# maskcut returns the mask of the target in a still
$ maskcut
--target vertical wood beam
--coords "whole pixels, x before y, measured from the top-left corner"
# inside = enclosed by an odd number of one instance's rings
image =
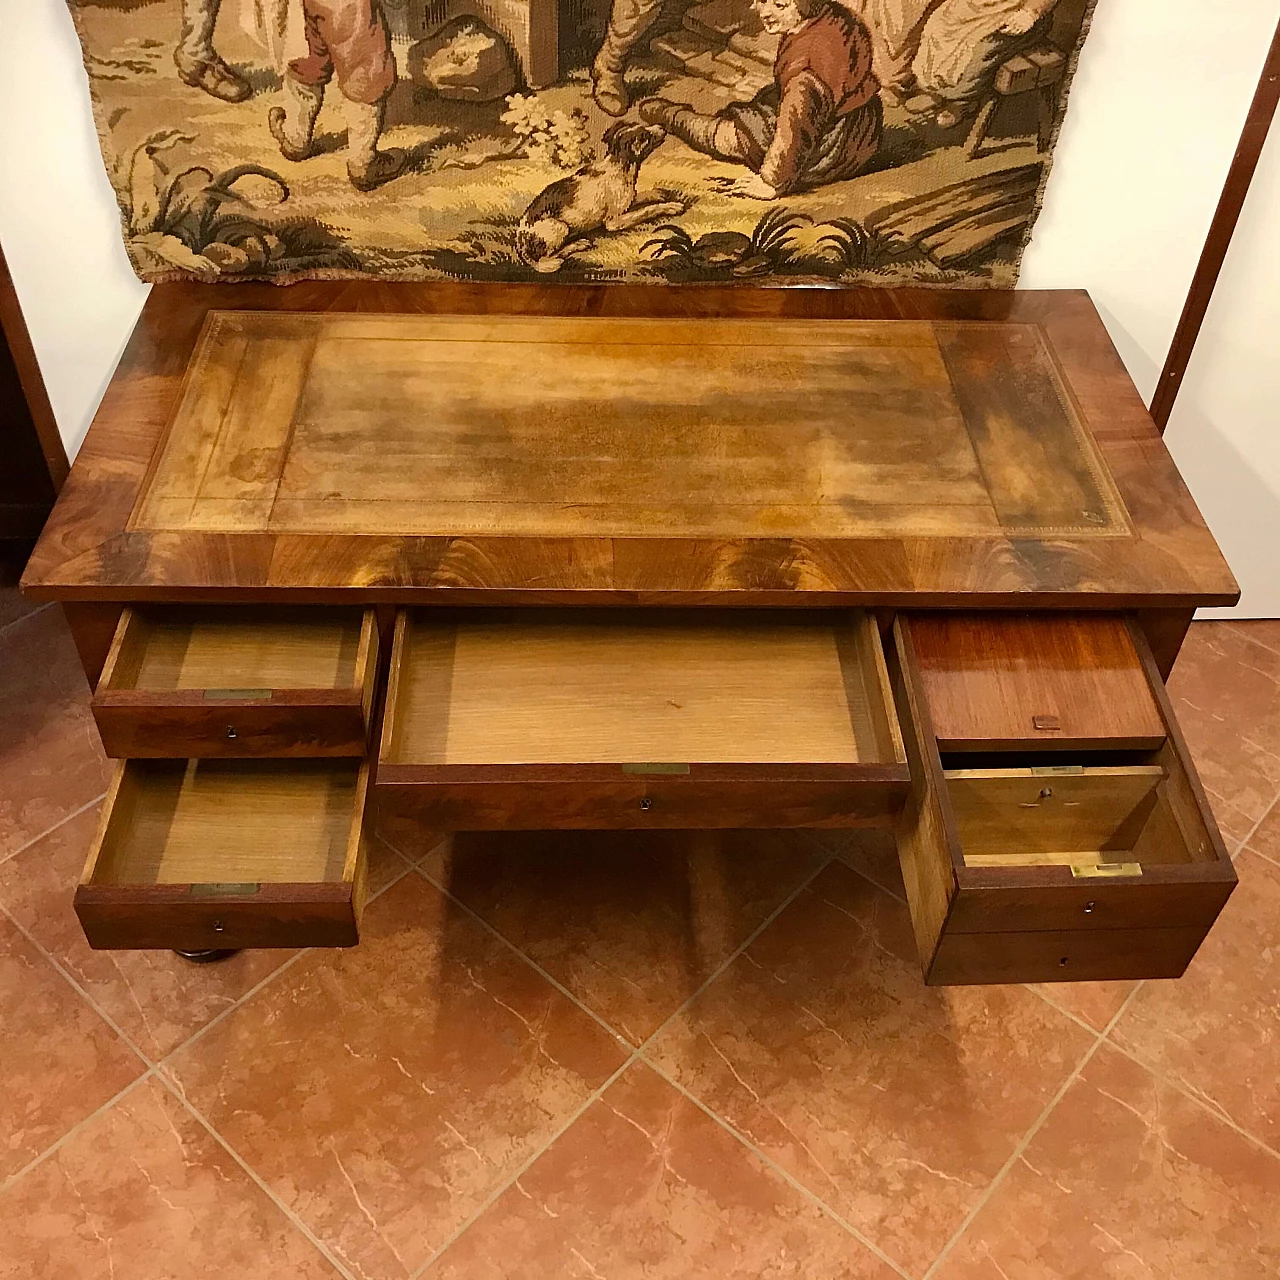
[[[1245,201],[1280,99],[1280,28],[1278,24],[1208,235],[1163,369],[1149,410],[1161,433],[1165,432]]]

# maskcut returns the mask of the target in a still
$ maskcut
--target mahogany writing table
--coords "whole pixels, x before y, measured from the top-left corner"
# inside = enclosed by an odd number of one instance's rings
[[[91,683],[103,743],[121,760],[76,904],[94,946],[348,945],[359,939],[366,806],[444,829],[894,825],[926,978],[940,982],[1176,975],[1185,967],[1235,881],[1162,685],[1196,607],[1235,603],[1237,587],[1085,294],[317,283],[289,287],[168,285],[154,288],[23,582],[30,595],[63,602]]]

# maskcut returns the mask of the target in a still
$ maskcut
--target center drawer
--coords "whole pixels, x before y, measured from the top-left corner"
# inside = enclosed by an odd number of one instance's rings
[[[1146,642],[1136,628],[1118,619],[1158,719],[1146,750],[1135,747],[1133,711],[1118,707],[1109,722],[1095,714],[1083,747],[1016,751],[1010,740],[979,753],[954,751],[957,738],[967,743],[966,722],[944,695],[941,705],[916,647],[917,619],[898,616],[891,672],[914,784],[899,828],[899,855],[925,977],[930,984],[1176,977],[1185,969],[1234,887],[1235,876]],[[1016,636],[992,650],[991,662],[1005,665]],[[961,729],[941,736],[935,713]],[[982,618],[982,628],[998,633],[1002,619]],[[1017,663],[1000,673],[1016,689]]]
[[[649,611],[403,611],[397,617],[376,784],[382,806],[438,829],[647,828],[843,826],[887,823],[905,799],[909,777],[876,625],[861,611],[798,615]]]
[[[91,705],[107,755],[122,758],[360,757],[366,753],[378,673],[378,634],[373,610],[309,607],[164,606],[131,606],[123,612]]]

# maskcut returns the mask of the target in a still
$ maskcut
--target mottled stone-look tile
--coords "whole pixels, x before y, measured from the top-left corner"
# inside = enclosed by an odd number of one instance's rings
[[[1247,848],[1280,865],[1280,798],[1271,809],[1258,825],[1247,842]]]
[[[1280,1148],[1280,867],[1246,850],[1235,861],[1240,883],[1184,976],[1176,981],[1147,982],[1112,1031],[1112,1038],[1158,1070],[1176,1079],[1249,1132],[1275,1148]]]
[[[59,610],[47,609],[24,618],[0,632],[0,859],[17,850],[100,795],[106,788],[109,771],[89,709],[89,692],[71,637]]]
[[[834,861],[657,1040],[647,1055],[854,1225],[906,1270],[919,1274],[927,1267],[1093,1042],[1091,1034],[1022,986],[931,989],[923,986],[906,907]]]
[[[1104,1044],[1070,1089],[975,1219],[939,1273],[940,1280],[1266,1280],[1280,1274],[1280,1162],[1141,1066]]]
[[[0,1178],[24,1166],[146,1070],[139,1058],[4,915],[0,915]]]
[[[441,1246],[478,1207],[551,1137],[627,1057],[623,1046],[417,873],[393,886],[366,910],[359,948],[308,954],[169,1061],[176,1083],[226,1139],[335,1253],[366,1277],[405,1277]]]
[[[468,833],[455,836],[438,861],[428,857],[423,868],[560,982],[631,1043],[640,1044],[694,992],[827,855],[802,833],[742,831],[674,832],[570,831],[540,833]]]
[[[425,1280],[561,1280],[565,1277],[607,1277],[611,1280],[688,1280],[701,1277],[783,1280],[894,1280],[894,1271],[646,1065],[636,1064],[616,1082],[425,1273]]]
[[[906,897],[896,839],[893,832],[887,829],[866,829],[845,832],[836,852],[841,861],[900,900],[905,901]]]
[[[0,630],[22,618],[44,607],[41,603],[29,600],[15,587],[7,586],[0,586]],[[4,577],[3,569],[0,567],[0,578]]]
[[[165,1055],[287,960],[293,951],[244,950],[214,965],[196,965],[167,950],[97,951],[90,949],[72,905],[73,893],[98,821],[99,806],[93,806],[0,865],[0,904],[63,966],[142,1051],[154,1059]]]
[[[1202,623],[1192,625],[1169,681],[1169,691],[1203,783],[1228,843],[1238,844],[1280,793],[1280,654],[1256,642],[1233,625]]]
[[[0,1276],[24,1280],[229,1280],[322,1280],[339,1274],[163,1085],[151,1079],[126,1095],[0,1196]]]
[[[1138,984],[1133,981],[1100,981],[1096,982],[1035,984],[1030,988],[1061,1008],[1066,1010],[1100,1032],[1104,1030],[1123,1006],[1125,1001]]]

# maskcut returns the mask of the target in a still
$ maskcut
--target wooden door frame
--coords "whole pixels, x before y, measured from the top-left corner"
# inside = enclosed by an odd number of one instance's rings
[[[1280,27],[1278,23],[1245,123],[1189,292],[1149,409],[1161,433],[1165,432],[1228,251],[1280,99]]]
[[[6,449],[0,465],[13,466],[15,483],[0,509],[0,541],[29,543],[37,536],[69,471],[69,463],[8,267],[0,248],[0,398],[0,445]],[[14,502],[13,491],[22,496]]]

